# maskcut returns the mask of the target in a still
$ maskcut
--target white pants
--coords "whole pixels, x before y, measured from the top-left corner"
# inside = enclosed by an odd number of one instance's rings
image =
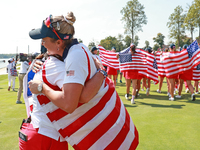
[[[8,79],[9,83],[8,81],[8,86],[11,87],[11,79],[13,83],[12,85],[12,89],[15,89],[15,81],[16,77],[14,76],[8,75]]]

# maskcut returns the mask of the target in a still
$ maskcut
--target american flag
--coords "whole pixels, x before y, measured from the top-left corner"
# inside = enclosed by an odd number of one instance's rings
[[[120,65],[120,71],[122,72],[130,70],[135,70],[142,71],[140,70],[146,71],[147,69],[147,65],[145,60],[141,58],[145,57],[143,56],[145,55],[138,50],[136,50],[137,52],[133,55],[129,52],[131,51],[127,51],[127,49],[119,53]]]
[[[128,47],[128,48],[124,50],[119,52],[119,59],[120,63],[122,63],[131,62],[132,60],[132,54],[130,52],[130,47]]]
[[[117,54],[119,54],[108,50],[104,50],[106,49],[100,45],[98,45],[99,51],[99,55],[101,59],[103,65],[105,66],[109,66],[116,69],[119,69],[119,61],[117,57]]]
[[[193,56],[194,52],[195,52],[199,49],[198,44],[196,39],[193,43],[188,46],[187,50],[189,58],[191,58]]]
[[[141,53],[143,53],[146,57],[146,61],[147,67],[146,72],[140,71],[138,72],[141,74],[147,78],[148,78],[154,81],[154,84],[157,84],[159,82],[158,77],[158,72],[156,59],[154,55],[154,54],[146,52],[147,51],[141,50],[140,49]]]
[[[132,54],[132,59],[130,59],[131,54],[129,50],[127,50],[128,48],[127,49],[119,53],[120,65],[120,70],[121,72],[131,70],[136,70],[140,71],[138,73],[142,75],[144,77],[146,77],[154,81],[156,85],[158,82],[158,75],[156,67],[157,65],[156,61],[153,54],[150,54],[145,51],[140,49],[136,49],[136,52],[133,56]],[[128,60],[123,60],[126,59]]]
[[[163,62],[160,60],[160,56],[161,52],[157,52],[156,55],[156,59],[158,70],[158,76],[165,77],[166,75]]]
[[[188,48],[187,50],[183,50],[180,52],[170,52],[166,53],[164,52],[161,57],[161,60],[163,63],[166,74],[167,77],[171,77],[170,76],[183,73],[185,71],[193,68],[199,64],[200,64],[200,50],[198,48],[198,44],[195,43],[198,41],[194,41]]]
[[[193,73],[193,80],[196,81],[200,80],[200,64],[198,65],[195,67],[194,66]]]

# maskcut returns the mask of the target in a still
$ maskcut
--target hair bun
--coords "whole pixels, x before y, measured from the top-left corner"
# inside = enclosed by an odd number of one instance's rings
[[[76,19],[73,13],[74,12],[68,12],[66,16],[63,18],[67,18],[64,20],[66,21],[70,24],[73,25],[74,22],[75,24]]]

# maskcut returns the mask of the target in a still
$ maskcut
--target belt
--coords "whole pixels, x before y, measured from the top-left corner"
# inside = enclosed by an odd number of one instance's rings
[[[27,74],[25,73],[18,73],[21,74]]]

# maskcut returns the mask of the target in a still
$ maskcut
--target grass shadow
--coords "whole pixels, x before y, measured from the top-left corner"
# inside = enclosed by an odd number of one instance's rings
[[[168,105],[154,104],[147,103],[143,102],[139,102],[140,104],[149,106],[154,107],[167,108],[171,108],[182,109],[183,106],[187,106],[185,105],[172,105],[174,104]]]
[[[127,104],[124,104],[125,107],[137,107],[137,105],[135,104],[129,104],[131,105]]]

